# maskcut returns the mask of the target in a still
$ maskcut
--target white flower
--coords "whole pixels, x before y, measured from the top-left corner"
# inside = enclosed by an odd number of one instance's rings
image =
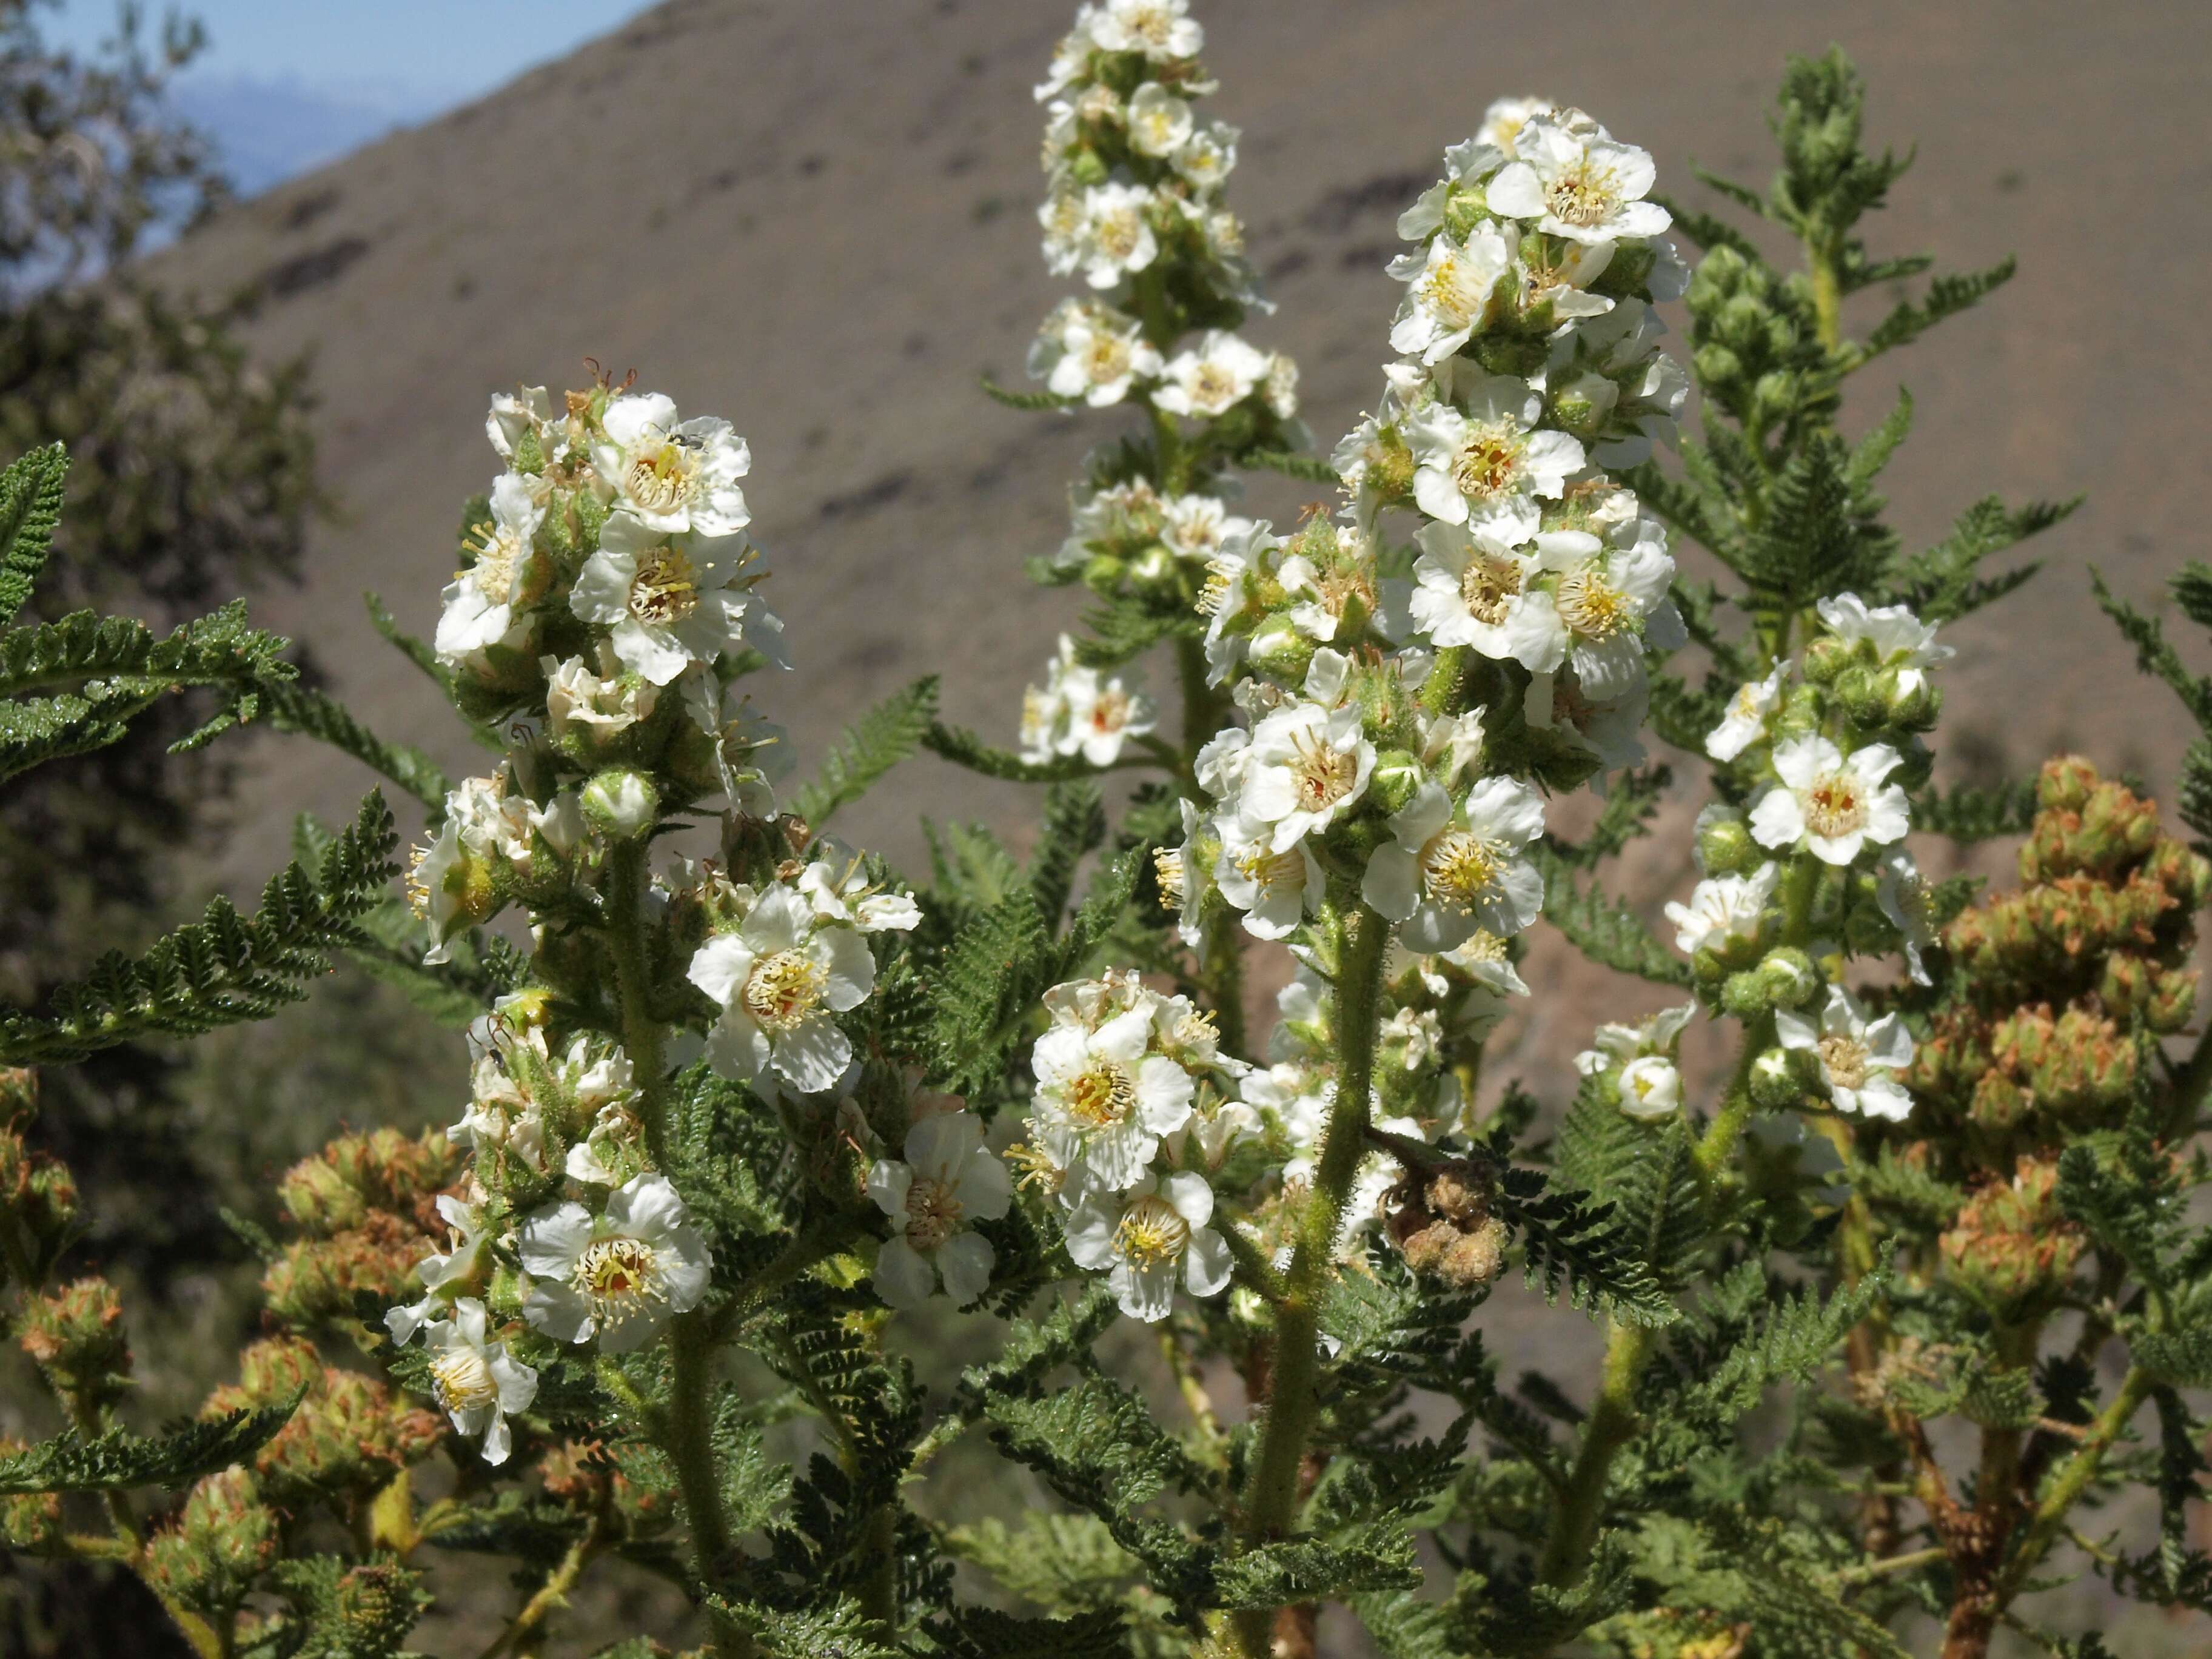
[[[1772,760],[1780,781],[1760,796],[1749,816],[1753,836],[1763,846],[1778,850],[1806,846],[1825,862],[1843,866],[1852,863],[1864,847],[1899,841],[1910,828],[1907,796],[1900,787],[1884,783],[1902,757],[1887,744],[1869,744],[1845,757],[1828,738],[1808,735],[1777,744]]]
[[[1475,137],[1478,143],[1494,148],[1504,157],[1516,156],[1518,137],[1531,120],[1554,112],[1556,100],[1532,96],[1510,96],[1495,100],[1486,109]]]
[[[822,921],[854,927],[864,933],[890,931],[909,931],[919,925],[922,915],[915,898],[904,893],[878,890],[871,885],[855,860],[841,877],[827,861],[817,860],[807,865],[798,878],[798,888]]]
[[[1048,270],[1055,276],[1071,276],[1083,263],[1085,256],[1087,224],[1085,194],[1073,188],[1055,188],[1036,211],[1042,231],[1042,252]]]
[[[1275,360],[1231,332],[1216,330],[1203,334],[1195,346],[1182,351],[1165,364],[1161,384],[1152,391],[1152,400],[1158,409],[1177,415],[1217,417],[1249,396],[1267,379]]]
[[[1376,753],[1364,734],[1361,713],[1357,706],[1330,709],[1299,702],[1267,716],[1255,729],[1239,799],[1243,814],[1256,823],[1273,825],[1273,849],[1287,852],[1309,834],[1325,833],[1339,815],[1357,803],[1367,788]]]
[[[922,1306],[939,1282],[956,1306],[969,1306],[987,1289],[994,1254],[989,1242],[966,1228],[969,1221],[999,1219],[1008,1209],[1012,1188],[1004,1164],[984,1146],[981,1123],[963,1110],[933,1114],[914,1123],[905,1138],[904,1161],[878,1160],[867,1176],[867,1194],[889,1218],[892,1235],[878,1251],[873,1276],[879,1296],[894,1308],[912,1309]]]
[[[1194,58],[1200,52],[1204,38],[1202,26],[1188,16],[1188,0],[1103,0],[1093,15],[1090,27],[1092,39],[1100,48],[1109,52],[1137,52],[1154,62]]]
[[[594,673],[581,656],[562,661],[549,655],[539,661],[547,680],[546,697],[549,732],[556,738],[575,735],[587,751],[598,749],[651,715],[657,703],[658,688],[649,681],[640,683],[606,663],[614,671],[604,675]]]
[[[1577,1073],[1589,1079],[1619,1068],[1623,1073],[1636,1061],[1651,1057],[1673,1063],[1680,1034],[1696,1012],[1695,1002],[1656,1012],[1633,1024],[1616,1023],[1601,1024],[1594,1033],[1594,1048],[1577,1054],[1574,1062]],[[1661,1080],[1648,1070],[1643,1074],[1656,1085]],[[1627,1091],[1618,1091],[1619,1096],[1626,1109]]]
[[[1081,1268],[1108,1272],[1108,1281],[1124,1314],[1152,1323],[1165,1318],[1170,1310],[1178,1269],[1190,1294],[1202,1297],[1215,1295],[1228,1285],[1233,1268],[1226,1241],[1207,1224],[1213,1212],[1213,1194],[1204,1176],[1185,1170],[1160,1178],[1146,1175],[1127,1194],[1092,1193],[1078,1204],[1065,1223],[1068,1254]]]
[[[538,1372],[510,1357],[505,1342],[488,1340],[486,1308],[480,1300],[466,1297],[455,1302],[453,1318],[428,1326],[425,1343],[430,1352],[429,1373],[436,1398],[460,1433],[483,1437],[482,1456],[489,1465],[502,1464],[511,1454],[511,1436],[507,1414],[525,1410],[536,1397]]]
[[[394,1343],[404,1346],[446,1303],[441,1292],[446,1286],[467,1280],[474,1275],[485,1239],[479,1218],[472,1208],[453,1194],[441,1194],[436,1198],[436,1208],[450,1230],[449,1249],[425,1255],[416,1265],[416,1274],[428,1293],[415,1304],[395,1305],[386,1310],[384,1322]]]
[[[1674,1113],[1680,1104],[1680,1075],[1673,1060],[1660,1055],[1643,1055],[1629,1061],[1620,1071],[1617,1084],[1620,1109],[1627,1115],[1644,1121],[1656,1121]]]
[[[1220,187],[1236,165],[1240,130],[1222,121],[1211,120],[1195,127],[1170,160],[1176,170],[1201,197]]]
[[[1441,785],[1426,781],[1389,821],[1395,841],[1377,848],[1370,859],[1360,891],[1368,906],[1401,927],[1407,948],[1424,952],[1450,951],[1480,930],[1503,937],[1519,932],[1532,922],[1542,906],[1543,879],[1522,852],[1543,830],[1542,801],[1532,787],[1515,778],[1494,777],[1480,781],[1457,808]]]
[[[1153,1024],[1150,1007],[1140,1006],[1107,1020],[1093,1031],[1072,1024],[1056,1024],[1036,1042],[1031,1061],[1036,1081],[1030,1116],[1036,1139],[1062,1168],[1090,1176],[1110,1190],[1127,1189],[1138,1182],[1158,1147],[1159,1138],[1183,1127],[1191,1115],[1194,1085],[1189,1074],[1172,1059],[1146,1053]]]
[[[1896,1075],[1912,1064],[1914,1042],[1898,1015],[1891,1012],[1869,1023],[1858,1001],[1840,985],[1832,987],[1818,1023],[1784,1011],[1776,1014],[1778,1036],[1784,1048],[1814,1054],[1832,1106],[1842,1112],[1900,1121],[1910,1116],[1913,1100]]]
[[[732,806],[746,816],[764,819],[775,816],[774,783],[792,771],[793,759],[787,733],[743,702],[725,719],[725,704],[736,688],[725,686],[711,670],[696,665],[678,679],[687,711],[696,727],[712,740],[714,762],[721,787]]]
[[[1876,895],[1879,908],[1901,935],[1911,979],[1923,987],[1932,982],[1924,964],[1923,952],[1934,941],[1934,928],[1929,911],[1928,886],[1910,853],[1901,847],[1890,848],[1876,863]]]
[[[1722,948],[1733,942],[1755,940],[1781,876],[1779,866],[1769,861],[1750,876],[1729,875],[1703,879],[1694,887],[1688,904],[1669,901],[1664,913],[1677,927],[1676,945],[1687,956],[1709,947]]]
[[[1641,764],[1647,754],[1640,738],[1649,705],[1649,684],[1640,678],[1609,698],[1589,696],[1571,666],[1551,673],[1534,672],[1524,703],[1524,717],[1531,729],[1555,731],[1595,757],[1599,769],[1590,780],[1593,791],[1601,796],[1606,793],[1606,773]]]
[[[1419,241],[1441,229],[1444,221],[1446,210],[1462,184],[1486,180],[1507,159],[1504,152],[1482,135],[1449,147],[1444,152],[1445,176],[1422,193],[1412,206],[1401,212],[1396,223],[1399,235],[1409,240]]]
[[[1217,556],[1229,535],[1249,531],[1249,520],[1231,516],[1220,499],[1208,495],[1193,494],[1173,497],[1161,502],[1161,541],[1176,556],[1205,563]]]
[[[693,661],[712,665],[716,658],[746,643],[747,589],[735,586],[750,559],[750,546],[741,535],[676,539],[627,512],[617,512],[601,527],[599,548],[584,565],[570,593],[570,609],[579,619],[611,629],[611,647],[621,663],[656,685],[668,685]]]
[[[708,1056],[720,1074],[757,1086],[772,1072],[801,1093],[820,1093],[833,1087],[852,1059],[851,1043],[832,1017],[857,1006],[873,988],[874,959],[860,933],[848,926],[821,924],[805,895],[780,884],[763,893],[737,931],[709,938],[693,956],[687,977],[725,1011],[708,1035]]]
[[[1401,306],[1390,337],[1392,349],[1431,365],[1459,350],[1482,323],[1500,279],[1513,264],[1512,247],[1494,223],[1485,222],[1471,231],[1464,243],[1455,241],[1448,232],[1439,232],[1424,252],[1408,252],[1390,262],[1389,275],[1412,286]]]
[[[1711,758],[1724,763],[1733,762],[1754,743],[1763,740],[1767,736],[1767,723],[1782,702],[1789,665],[1778,663],[1765,678],[1744,685],[1729,699],[1723,718],[1705,739],[1705,750]]]
[[[1559,498],[1568,476],[1582,468],[1586,459],[1581,442],[1564,432],[1533,429],[1540,411],[1540,398],[1527,382],[1508,375],[1480,375],[1467,390],[1467,412],[1441,401],[1426,405],[1409,417],[1406,431],[1416,468],[1413,483],[1416,501],[1428,516],[1452,523],[1491,527],[1510,545],[1533,538],[1540,525],[1535,498]]]
[[[504,642],[519,624],[518,611],[541,584],[532,543],[546,510],[530,478],[510,471],[495,480],[490,497],[491,520],[476,526],[471,544],[474,560],[446,589],[434,645],[441,659],[451,665],[486,647]]]
[[[1831,632],[1848,643],[1869,642],[1873,646],[1880,667],[1897,671],[1899,691],[1911,694],[1925,683],[1925,669],[1955,656],[1954,647],[1936,644],[1936,626],[1922,623],[1904,605],[1869,608],[1857,595],[1846,593],[1819,601],[1819,616]]]
[[[1194,125],[1191,104],[1158,82],[1141,84],[1131,96],[1127,109],[1127,125],[1130,145],[1138,154],[1154,158],[1168,158],[1179,149],[1190,137]]]
[[[1079,254],[1089,285],[1100,289],[1111,288],[1125,276],[1140,271],[1151,265],[1158,255],[1158,242],[1148,216],[1153,201],[1152,191],[1141,185],[1115,183],[1091,187],[1083,197]]]
[[[1080,753],[1090,766],[1103,768],[1115,764],[1127,738],[1149,735],[1156,727],[1156,714],[1151,699],[1127,687],[1120,676],[1103,677],[1095,670],[1079,669],[1067,676],[1063,690],[1066,729],[1058,745],[1061,753]]]
[[[1620,696],[1645,680],[1644,655],[1647,649],[1674,650],[1686,642],[1680,619],[1669,598],[1676,568],[1656,522],[1640,519],[1613,531],[1619,538],[1635,538],[1625,546],[1585,532],[1565,530],[1536,538],[1543,567],[1557,574],[1553,607],[1564,637],[1565,655],[1586,696],[1601,700]]]
[[[537,438],[541,462],[549,464],[562,458],[566,450],[568,441],[553,420],[552,405],[546,386],[518,386],[514,392],[493,394],[486,422],[486,436],[502,459],[512,461],[527,434]]]
[[[673,1185],[661,1175],[644,1172],[616,1188],[598,1216],[571,1200],[532,1213],[520,1231],[518,1253],[535,1282],[523,1310],[530,1324],[555,1340],[581,1344],[597,1336],[604,1352],[629,1352],[651,1340],[669,1318],[695,1307],[707,1291],[710,1266],[708,1248]]]
[[[1256,938],[1278,939],[1288,937],[1308,917],[1316,914],[1327,889],[1322,873],[1309,846],[1303,841],[1283,851],[1274,848],[1273,825],[1251,823],[1232,814],[1223,820],[1213,878],[1224,900],[1243,914],[1243,926]]]
[[[1061,397],[1080,398],[1094,408],[1114,404],[1127,398],[1135,380],[1157,378],[1162,372],[1162,356],[1144,337],[1138,322],[1109,307],[1068,303],[1040,338],[1040,350],[1033,357],[1032,372],[1042,368],[1048,390]]]
[[[715,538],[734,535],[750,520],[738,480],[750,471],[750,450],[726,421],[708,416],[680,421],[673,401],[660,394],[623,394],[610,400],[601,418],[605,441],[593,445],[592,459],[599,477],[614,493],[617,505],[662,535],[689,532]]]
[[[1513,160],[1486,186],[1486,202],[1493,212],[1534,222],[1540,231],[1587,243],[1657,236],[1668,229],[1672,220],[1663,207],[1643,200],[1656,180],[1656,168],[1649,152],[1614,141],[1601,129],[1581,127],[1551,112],[1529,118],[1513,137]]]
[[[1408,604],[1415,626],[1439,646],[1470,646],[1486,658],[1516,660],[1533,668],[1556,667],[1564,658],[1565,641],[1550,593],[1534,585],[1541,567],[1537,550],[1510,546],[1498,531],[1487,526],[1473,535],[1464,525],[1433,520],[1422,524],[1414,538],[1422,550],[1413,567],[1415,585]]]
[[[1505,939],[1484,929],[1478,929],[1465,940],[1435,958],[1470,976],[1478,987],[1496,995],[1530,996],[1531,991],[1510,958]],[[1431,966],[1423,966],[1424,982],[1433,995],[1442,997],[1450,989],[1449,981]]]

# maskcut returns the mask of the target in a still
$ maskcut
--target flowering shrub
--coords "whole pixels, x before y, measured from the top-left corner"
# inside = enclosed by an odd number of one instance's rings
[[[2205,1235],[2187,1219],[2212,1047],[2193,1035],[2195,924],[2212,871],[2137,790],[2063,757],[2030,787],[1933,788],[1946,627],[2026,579],[1984,563],[2065,510],[1978,502],[1936,547],[1908,554],[1882,522],[1875,481],[1906,434],[1908,402],[1854,443],[1838,431],[1845,380],[2003,280],[1943,276],[1855,340],[1844,301],[1927,263],[1869,257],[1856,231],[1904,168],[1860,148],[1858,82],[1838,55],[1789,66],[1773,191],[1723,193],[1797,238],[1805,266],[1784,276],[1730,225],[1664,203],[1650,155],[1573,108],[1501,100],[1401,216],[1401,298],[1374,410],[1322,460],[1296,417],[1294,365],[1242,332],[1265,307],[1224,194],[1237,156],[1182,0],[1086,4],[1047,76],[1045,260],[1084,290],[1050,313],[1018,405],[1135,416],[1084,465],[1066,543],[1035,571],[1095,600],[1023,703],[1014,750],[934,721],[932,681],[877,709],[796,788],[784,735],[761,715],[784,632],[761,601],[740,437],[624,384],[499,395],[486,430],[502,470],[469,520],[434,642],[398,641],[500,760],[458,784],[297,683],[276,642],[228,611],[164,640],[88,616],[5,635],[9,771],[100,744],[167,690],[221,689],[202,738],[257,715],[346,748],[424,811],[402,902],[381,798],[336,837],[313,825],[252,919],[228,908],[0,1024],[0,1055],[23,1067],[267,1013],[336,951],[354,953],[466,1027],[471,1096],[449,1130],[348,1136],[284,1178],[285,1239],[260,1231],[269,1330],[192,1425],[144,1436],[119,1425],[131,1369],[119,1297],[97,1276],[66,1278],[75,1188],[23,1139],[36,1074],[9,1072],[0,1191],[18,1332],[67,1425],[0,1457],[10,1547],[125,1562],[204,1655],[395,1655],[422,1611],[426,1550],[518,1556],[521,1593],[492,1652],[538,1652],[582,1577],[617,1558],[671,1578],[700,1609],[699,1650],[742,1656],[1315,1655],[1331,1603],[1405,1659],[1582,1651],[1667,1659],[1984,1651],[2003,1626],[2083,1659],[2101,1642],[2039,1632],[2035,1595],[2072,1565],[2141,1601],[2207,1608],[2212,1570],[2186,1530],[2212,1359]],[[836,813],[920,749],[1046,791],[1026,865],[979,828],[939,830],[926,883],[830,836]],[[1593,1018],[1571,1102],[1540,1103],[1487,1061],[1544,927],[1601,965],[1657,986]],[[1707,767],[1692,890],[1665,903],[1674,949],[1599,884],[1607,861],[1673,817],[1666,749]],[[1595,1376],[1546,1376],[1485,1339],[1485,1303],[1532,1293],[1603,1332]],[[9,613],[38,574],[64,463],[42,452],[0,484]],[[976,1517],[927,1476],[971,1434],[1056,1500]],[[1920,873],[1911,836],[2025,839],[2016,894]],[[1342,501],[1284,526],[1233,510],[1244,470],[1333,482]],[[2208,732],[2212,698],[2148,617],[2106,594],[2107,610]],[[955,1309],[987,1316],[988,1348],[946,1391],[915,1365]],[[2133,1483],[2153,1488],[2156,1535],[2087,1540],[2077,1516]],[[2212,838],[2212,736],[2179,782],[2186,827]],[[1153,1328],[1156,1371],[1109,1359],[1122,1321]],[[1176,678],[1171,719],[1134,678],[1155,646]],[[2177,580],[2184,613],[2212,626],[2212,570]],[[1722,1070],[1684,1057],[1693,1024],[1735,1049]],[[1662,349],[1673,302],[1686,309],[1688,370]],[[1676,431],[1694,375],[1703,438]],[[1135,775],[1116,817],[1098,779]]]

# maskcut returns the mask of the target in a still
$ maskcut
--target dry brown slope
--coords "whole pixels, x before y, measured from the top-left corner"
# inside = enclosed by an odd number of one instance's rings
[[[384,653],[362,621],[356,595],[372,585],[416,629],[430,627],[459,501],[491,476],[477,430],[487,392],[521,379],[574,383],[585,354],[736,421],[757,458],[750,492],[801,665],[769,696],[810,756],[861,707],[918,673],[945,670],[951,715],[1004,735],[1021,684],[1077,600],[1030,589],[1019,564],[1060,533],[1062,479],[1102,424],[1008,412],[976,394],[977,370],[1016,377],[1031,327],[1058,290],[1036,262],[1034,79],[1069,9],[1056,0],[679,0],[482,101],[240,207],[168,257],[171,270],[211,289],[262,274],[279,290],[258,328],[270,348],[317,350],[326,466],[347,517],[318,535],[306,587],[263,604],[277,625],[314,637],[349,701],[381,729],[455,753],[428,686]],[[2086,605],[2081,562],[2094,556],[2135,589],[2196,547],[2198,463],[2182,415],[2212,371],[2200,300],[2208,254],[2206,116],[2192,78],[2212,47],[2212,10],[2139,0],[2083,8],[2033,3],[1516,7],[1412,0],[1219,0],[1202,6],[1223,114],[1247,132],[1235,195],[1283,310],[1254,332],[1302,358],[1315,429],[1333,436],[1373,393],[1394,286],[1381,273],[1396,210],[1494,94],[1531,88],[1583,104],[1655,152],[1678,191],[1692,159],[1757,179],[1767,166],[1761,115],[1784,54],[1842,39],[1873,81],[1876,132],[1923,149],[1884,236],[1966,266],[2018,250],[2023,274],[1999,301],[1869,379],[1870,402],[1909,380],[1922,417],[1894,481],[1901,523],[1928,534],[1972,493],[2093,496],[2047,550],[2064,564],[1992,621],[1960,629],[1953,696],[1960,717],[2020,763],[2063,740],[2159,769],[2178,746],[2169,721],[2130,721],[2109,689],[2127,672],[2124,653]],[[848,830],[911,855],[911,810],[1020,821],[1021,799],[923,761]],[[361,781],[348,763],[286,746],[269,798],[339,811]],[[264,866],[283,831],[276,812],[236,850],[240,870]]]

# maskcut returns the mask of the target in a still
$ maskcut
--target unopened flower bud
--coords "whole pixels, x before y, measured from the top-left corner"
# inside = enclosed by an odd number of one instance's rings
[[[1806,951],[1784,945],[1771,951],[1755,971],[1767,1006],[1800,1011],[1811,1004],[1822,990],[1822,981]]]
[[[1277,619],[1266,623],[1253,635],[1248,659],[1255,670],[1284,684],[1295,685],[1302,684],[1317,648],[1315,641],[1297,630],[1287,620]]]
[[[1808,643],[1802,655],[1802,670],[1806,681],[1812,685],[1825,686],[1834,684],[1842,674],[1856,662],[1856,655],[1850,643],[1831,635],[1820,635]]]
[[[1504,1249],[1510,1237],[1505,1223],[1492,1216],[1471,1232],[1460,1234],[1436,1264],[1436,1273],[1448,1284],[1468,1289],[1494,1280],[1503,1263]]]
[[[582,790],[582,806],[586,819],[601,833],[616,841],[629,840],[647,831],[658,820],[659,807],[659,793],[649,780],[637,771],[616,768],[593,776]]]
[[[1370,779],[1370,793],[1383,812],[1395,812],[1409,802],[1425,779],[1425,773],[1418,757],[1404,750],[1387,749],[1378,752]]]
[[[1618,1080],[1618,1098],[1620,1109],[1629,1116],[1644,1121],[1656,1121],[1672,1115],[1680,1107],[1681,1092],[1680,1071],[1671,1060],[1662,1055],[1640,1055],[1624,1065]]]
[[[1753,1062],[1749,1073],[1748,1091],[1754,1105],[1765,1111],[1778,1111],[1796,1107],[1808,1092],[1792,1064],[1789,1052],[1778,1047],[1765,1051]]]
[[[35,1067],[0,1067],[0,1123],[11,1123],[35,1114],[38,1102],[38,1073]]]
[[[1875,678],[1875,691],[1882,709],[1879,724],[1900,732],[1924,732],[1934,728],[1941,714],[1942,696],[1924,672],[1884,669]]]
[[[0,1498],[0,1544],[9,1549],[33,1554],[52,1552],[65,1537],[61,1496],[56,1492]],[[27,1443],[12,1437],[0,1435],[0,1457],[10,1456],[27,1449]]]
[[[89,1277],[28,1301],[20,1319],[20,1344],[40,1366],[54,1391],[88,1412],[121,1399],[130,1385],[132,1359],[123,1328],[120,1300],[112,1286],[103,1279]]]
[[[236,1467],[198,1482],[175,1519],[147,1540],[148,1577],[164,1598],[191,1610],[221,1615],[234,1610],[252,1586],[252,1580],[276,1559],[279,1548],[277,1516],[262,1502],[254,1475]]]
[[[1695,855],[1700,872],[1708,876],[1748,874],[1765,860],[1766,854],[1756,842],[1743,816],[1734,809],[1716,804],[1702,811],[1695,827]]]

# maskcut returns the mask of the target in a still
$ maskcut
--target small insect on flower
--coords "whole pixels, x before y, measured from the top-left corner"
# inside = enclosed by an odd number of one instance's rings
[[[726,421],[711,417],[681,420],[673,401],[660,394],[624,393],[609,400],[600,421],[604,439],[592,446],[592,460],[602,483],[614,493],[617,505],[662,536],[691,532],[706,538],[728,537],[744,529],[750,518],[738,480],[750,471],[750,449]]]

